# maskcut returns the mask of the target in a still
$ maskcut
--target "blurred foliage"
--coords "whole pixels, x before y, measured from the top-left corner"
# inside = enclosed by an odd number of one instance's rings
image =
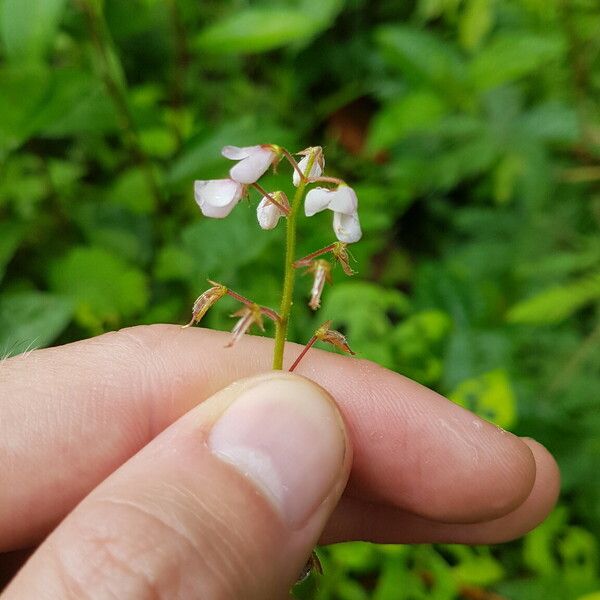
[[[201,219],[192,197],[192,179],[221,176],[229,166],[219,155],[221,145],[272,142],[296,148],[324,144],[330,173],[344,177],[358,189],[365,238],[353,248],[360,275],[347,282],[337,269],[322,310],[347,332],[358,353],[416,379],[515,433],[537,437],[557,456],[563,470],[563,500],[550,519],[520,542],[495,547],[338,545],[321,551],[326,575],[297,589],[298,597],[339,600],[442,599],[594,600],[599,598],[600,465],[600,41],[600,14],[596,0],[265,0],[0,0],[0,352],[5,356],[135,323],[187,322],[191,304],[211,275],[261,303],[273,304],[281,272],[281,230],[259,232],[252,208],[242,204],[224,223]],[[314,250],[331,236],[329,221],[316,217],[302,226],[299,256]],[[305,341],[316,322],[313,314],[298,301],[292,338]],[[210,327],[229,328],[227,301],[207,317]],[[270,175],[274,188],[290,175]],[[298,296],[308,293],[308,281],[300,279]]]

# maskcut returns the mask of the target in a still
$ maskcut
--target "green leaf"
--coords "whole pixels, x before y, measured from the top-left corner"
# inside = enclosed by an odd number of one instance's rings
[[[335,284],[330,290],[326,290],[322,311],[319,312],[319,319],[323,321],[332,319],[334,328],[343,328],[351,348],[359,355],[379,362],[387,366],[393,366],[391,339],[389,333],[393,325],[392,320],[406,313],[409,308],[408,299],[400,292],[393,289],[387,289],[371,283],[356,281],[349,281]]]
[[[288,45],[312,37],[322,28],[322,22],[299,10],[279,8],[275,9],[257,8],[249,8],[242,11],[237,11],[225,19],[210,26],[199,34],[196,40],[199,49],[217,53],[252,53],[263,52]]]
[[[504,33],[497,36],[474,58],[469,68],[472,81],[478,89],[484,90],[517,80],[537,70],[550,61],[560,58],[565,49],[562,39],[558,36],[512,33]]]
[[[57,338],[71,320],[73,308],[72,302],[63,297],[39,292],[22,292],[0,296],[0,357],[4,358],[36,348],[47,346]]]
[[[268,232],[261,231],[256,221],[255,211],[245,204],[241,204],[226,220],[202,218],[197,222],[185,228],[182,233],[183,247],[194,267],[193,281],[201,287],[207,278],[227,281],[241,266],[251,263],[257,259],[279,230]]]
[[[550,324],[559,322],[569,317],[591,302],[600,298],[600,272],[569,283],[552,287],[514,305],[507,314],[508,321],[514,323],[543,324]]]
[[[94,333],[101,330],[105,324],[115,328],[125,320],[139,313],[146,307],[149,296],[146,276],[139,270],[129,265],[119,257],[101,248],[87,247],[76,247],[61,259],[52,264],[49,277],[51,289],[72,299],[75,304],[75,318],[79,324]]]
[[[464,77],[464,65],[455,48],[431,33],[406,26],[385,26],[377,31],[376,36],[377,41],[390,61],[421,85],[426,81],[433,83],[440,87],[452,86]]]
[[[499,369],[477,377],[464,381],[449,395],[449,399],[460,405],[474,412],[483,418],[505,429],[510,429],[516,423],[516,398],[507,374],[504,370]]]
[[[462,47],[468,50],[472,50],[478,47],[485,36],[491,28],[493,17],[492,0],[467,0],[466,5],[459,19],[459,37]]]
[[[53,40],[59,25],[67,0],[4,0],[0,5],[0,32],[8,58],[14,60],[33,62],[43,58]]]
[[[444,101],[439,95],[428,91],[423,90],[410,93],[386,106],[375,115],[370,131],[368,145],[372,151],[384,149],[400,141],[409,134],[425,130],[438,123],[447,111]]]

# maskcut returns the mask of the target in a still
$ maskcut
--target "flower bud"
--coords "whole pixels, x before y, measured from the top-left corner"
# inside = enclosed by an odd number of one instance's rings
[[[286,214],[279,208],[281,207],[275,205],[268,196],[264,196],[257,207],[257,217],[259,224],[262,229],[269,230],[275,228],[280,218]],[[286,194],[280,191],[276,191],[269,195],[281,205],[289,209],[289,202]]]

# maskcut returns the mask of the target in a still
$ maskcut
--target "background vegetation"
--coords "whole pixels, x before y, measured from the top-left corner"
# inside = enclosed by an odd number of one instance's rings
[[[600,110],[600,13],[596,0],[263,0],[0,0],[0,353],[4,356],[53,343],[62,343],[134,323],[187,322],[191,303],[211,276],[266,304],[273,304],[281,270],[281,229],[258,235],[252,205],[242,205],[224,223],[202,219],[193,201],[192,180],[221,176],[229,166],[219,155],[221,145],[275,142],[297,149],[316,144],[325,146],[329,170],[357,186],[365,239],[354,248],[360,275],[328,289],[324,309],[347,334],[359,353],[431,386],[505,428],[540,439],[558,457],[564,477],[561,505],[547,522],[520,542],[496,547],[341,545],[322,552],[326,575],[297,591],[303,597],[325,599],[600,599],[599,554],[600,508]],[[302,251],[315,249],[331,236],[329,219],[314,218],[302,233]],[[304,341],[315,322],[299,301],[293,338]],[[211,327],[230,328],[226,302],[208,316]]]

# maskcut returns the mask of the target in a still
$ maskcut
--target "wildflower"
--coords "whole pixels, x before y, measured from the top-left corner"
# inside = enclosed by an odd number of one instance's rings
[[[308,179],[322,176],[325,164],[323,152],[320,146],[306,148],[306,149],[296,154],[303,156],[303,158],[299,161],[298,166],[301,172],[303,172]],[[300,185],[301,180],[299,172],[294,169],[293,176],[293,185],[297,187]],[[310,159],[314,154],[314,161],[311,169],[309,173],[306,172]]]
[[[244,193],[244,186],[237,182],[230,179],[221,179],[204,181],[199,180],[194,182],[194,189],[195,199],[203,214],[208,217],[217,218],[223,218],[229,215],[229,214],[242,197]]]
[[[326,209],[332,210],[334,214],[333,229],[339,241],[346,243],[353,243],[358,241],[362,235],[358,215],[358,199],[353,189],[344,184],[340,184],[336,189],[331,189],[318,187],[309,191],[305,200],[305,214],[309,217]]]
[[[275,228],[280,218],[286,215],[279,206],[275,205],[268,196],[264,196],[257,207],[257,218],[261,228],[267,230]],[[289,202],[285,193],[279,191],[270,194],[271,198],[275,199],[280,205],[289,209]]]
[[[331,283],[331,265],[327,260],[319,259],[312,262],[308,268],[308,272],[313,273],[314,277],[311,292],[311,298],[308,305],[311,309],[316,310],[320,307],[320,302],[323,289],[326,282]]]
[[[333,228],[337,238],[344,243],[353,243],[358,241],[362,238],[362,233],[357,211],[349,215],[339,212],[335,212],[333,219]]]
[[[264,332],[263,313],[260,306],[256,304],[244,306],[232,315],[234,317],[239,317],[239,318],[232,330],[232,336],[226,347],[230,347],[237,343],[241,338],[250,328],[255,323]]]
[[[355,274],[355,271],[351,268],[350,263],[350,258],[351,256],[347,248],[347,244],[343,242],[337,242],[333,244],[332,253],[336,261],[341,265],[342,269],[346,275],[351,276]]]
[[[228,289],[223,285],[212,282],[213,286],[207,290],[200,296],[198,297],[194,303],[192,311],[192,320],[186,325],[183,327],[189,327],[194,324],[200,322],[203,317],[210,308],[228,292]]]
[[[339,331],[330,329],[332,321],[327,321],[315,331],[314,337],[318,340],[328,343],[340,349],[345,352],[353,355],[355,354],[350,348],[344,335]]]
[[[257,145],[247,147],[225,146],[222,150],[222,155],[229,159],[239,161],[230,171],[230,178],[242,184],[251,184],[257,181],[279,157],[278,147],[273,145]]]

